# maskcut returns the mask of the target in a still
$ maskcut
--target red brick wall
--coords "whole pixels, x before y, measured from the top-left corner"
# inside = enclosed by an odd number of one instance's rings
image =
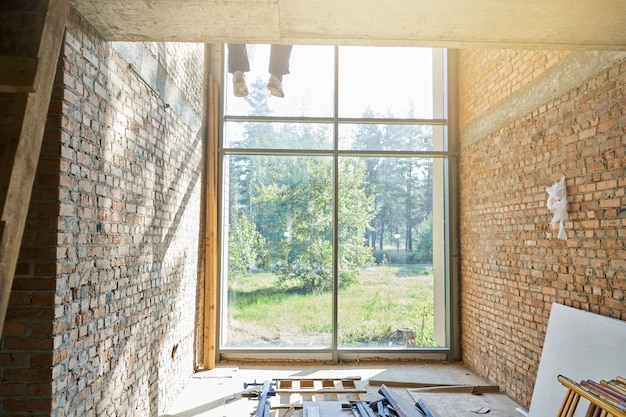
[[[460,167],[460,190],[462,339],[463,359],[470,368],[505,388],[508,394],[523,405],[529,405],[536,376],[551,305],[556,302],[620,319],[626,320],[626,174],[626,62],[588,80],[575,89],[471,144],[461,148]],[[546,207],[547,194],[544,190],[562,177],[566,176],[569,220],[565,223],[568,239],[562,242],[548,224],[553,216]],[[475,52],[461,55],[460,72],[494,54]],[[463,85],[462,90],[482,89],[482,83],[474,87]],[[507,72],[513,74],[523,70],[512,66]],[[505,92],[514,90],[504,86]]]
[[[471,121],[488,111],[504,99],[512,95],[549,70],[564,58],[571,54],[567,51],[532,51],[464,49],[459,52],[460,69],[459,74],[459,127],[463,128]]]
[[[106,43],[73,12],[61,54],[40,162],[6,323],[0,346],[0,415],[18,415],[77,415],[156,416],[162,413],[193,372],[196,314],[196,294],[199,286],[200,204],[203,148],[200,129],[190,127],[175,106],[128,67],[111,45]],[[200,119],[203,46],[147,44],[145,49],[162,48],[169,54],[180,55],[161,65],[172,70],[174,61],[180,63],[173,81],[181,90],[183,104]]]
[[[13,415],[50,416],[51,406],[53,352],[55,341],[53,331],[55,312],[57,237],[59,207],[58,174],[60,169],[59,148],[53,143],[60,130],[52,125],[60,120],[60,108],[57,100],[50,105],[49,123],[46,131],[33,189],[33,196],[26,221],[22,244],[12,288],[1,344],[0,359],[2,374],[0,396],[2,415]]]

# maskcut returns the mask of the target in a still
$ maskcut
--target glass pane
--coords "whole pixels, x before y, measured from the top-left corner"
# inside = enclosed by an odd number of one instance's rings
[[[333,141],[332,124],[306,123],[230,122],[224,122],[224,147],[231,148],[274,149],[332,149]]]
[[[329,347],[332,342],[332,240],[333,196],[332,158],[299,156],[231,156],[224,159],[224,170],[226,174],[223,210],[223,247],[226,290],[222,297],[222,342],[225,347],[279,348],[284,347]]]
[[[340,347],[394,348],[415,347],[431,347],[445,345],[445,329],[440,324],[442,316],[435,322],[435,307],[444,301],[444,294],[436,289],[443,281],[442,260],[434,256],[435,247],[443,248],[443,239],[433,239],[433,211],[443,212],[443,192],[433,187],[441,178],[434,178],[433,158],[353,157],[341,157],[339,167],[339,273],[338,342]],[[435,176],[441,177],[439,170]]]
[[[379,124],[341,124],[339,128],[339,150],[368,150],[391,151],[444,151],[446,147],[443,138],[443,125],[401,125]]]
[[[392,118],[408,118],[429,119],[439,112],[434,110],[433,85],[436,77],[433,71],[433,50],[429,48],[382,47],[339,47],[339,117]]]
[[[245,74],[249,95],[243,98],[235,97],[232,91],[232,77],[226,69],[225,94],[226,114],[239,116],[250,115],[256,116],[313,117],[329,117],[333,115],[334,83],[333,79],[334,69],[334,46],[313,46],[297,45],[293,46],[289,63],[289,74],[284,75],[282,83],[285,97],[279,98],[272,96],[267,88],[270,51],[270,45],[247,45],[247,51],[250,64],[250,72]],[[228,49],[225,44],[225,62],[228,62]]]

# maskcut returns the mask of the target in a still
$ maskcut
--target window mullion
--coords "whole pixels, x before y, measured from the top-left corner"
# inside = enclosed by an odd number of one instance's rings
[[[332,354],[334,363],[339,362],[338,351],[338,249],[339,245],[338,238],[338,189],[339,185],[338,168],[338,146],[339,142],[338,125],[338,80],[339,56],[338,52],[339,48],[335,45],[334,52],[334,98],[333,102],[334,106],[333,111],[333,149],[334,153],[333,162],[333,255],[333,281],[332,324]]]

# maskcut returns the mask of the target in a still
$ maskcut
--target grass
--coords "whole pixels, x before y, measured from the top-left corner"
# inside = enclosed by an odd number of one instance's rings
[[[338,293],[338,334],[340,346],[361,346],[372,347],[395,346],[435,346],[433,339],[433,281],[430,268],[417,265],[405,265],[399,266],[381,265],[362,271],[356,283]],[[246,277],[240,276],[231,279],[229,291],[227,346],[266,346],[283,347],[306,346],[327,346],[331,344],[332,319],[332,293],[302,295],[292,288],[281,288],[277,286],[277,278],[273,273],[259,272]],[[414,339],[406,337],[406,330],[414,332]]]

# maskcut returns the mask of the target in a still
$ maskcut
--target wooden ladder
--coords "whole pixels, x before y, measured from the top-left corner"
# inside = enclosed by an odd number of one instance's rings
[[[313,401],[340,401],[345,402],[362,400],[361,396],[367,394],[367,389],[357,387],[357,383],[362,378],[358,377],[330,378],[318,377],[287,377],[285,378],[278,378],[272,381],[276,383],[275,396],[278,400],[271,400],[272,404],[271,409],[276,417],[296,417],[302,414],[302,410],[304,402]]]

